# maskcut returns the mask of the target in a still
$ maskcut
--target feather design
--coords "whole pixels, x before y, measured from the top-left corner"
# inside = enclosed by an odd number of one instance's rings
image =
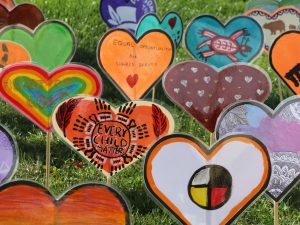
[[[58,125],[63,132],[64,136],[65,138],[66,136],[66,129],[69,124],[71,119],[72,113],[76,106],[78,105],[82,98],[77,98],[73,99],[73,98],[69,100],[61,105],[58,110],[56,114],[56,120]]]
[[[167,125],[167,118],[166,116],[159,107],[153,104],[152,107],[153,126],[154,132],[157,138],[158,138],[166,131]]]

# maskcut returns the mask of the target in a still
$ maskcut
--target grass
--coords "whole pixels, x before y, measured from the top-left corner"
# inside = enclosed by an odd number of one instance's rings
[[[96,47],[99,40],[108,28],[100,19],[99,10],[99,0],[30,0],[41,8],[48,19],[57,19],[64,20],[74,29],[78,42],[78,49],[72,62],[80,62],[88,64],[99,70],[96,61]],[[34,180],[40,183],[44,183],[45,163],[45,134],[29,121],[4,102],[0,102],[1,111],[0,116],[1,123],[6,125],[12,132],[18,141],[20,152],[20,162],[15,179],[27,179]],[[142,160],[113,177],[113,185],[126,195],[131,205],[134,222],[138,225],[158,225],[177,224],[178,222],[164,210],[160,209],[146,192],[142,174]],[[57,196],[64,192],[72,186],[82,182],[95,181],[104,182],[104,178],[95,168],[87,164],[55,136],[52,142],[51,175],[50,190]],[[183,17],[185,27],[193,17],[203,14],[212,14],[224,21],[227,21],[231,17],[241,14],[245,6],[245,1],[239,0],[157,0],[160,17],[169,11],[176,11]],[[167,99],[159,84],[157,97],[173,114],[177,122],[175,131],[192,134],[208,144],[209,140],[209,135],[200,125]],[[235,223],[239,225],[273,225],[273,218],[272,203],[267,197],[263,196],[250,207]],[[300,225],[300,186],[298,185],[285,199],[280,205],[280,225]],[[254,62],[265,69],[271,76],[273,83],[273,92],[267,101],[268,105],[274,108],[279,102],[277,91],[277,78],[268,65],[268,57],[264,55]],[[106,78],[102,76],[105,83],[103,98],[116,103],[125,102],[122,97]],[[180,46],[176,56],[176,62],[191,58],[185,49]],[[292,94],[284,86],[284,96],[287,97]],[[83,167],[78,166],[83,162]]]

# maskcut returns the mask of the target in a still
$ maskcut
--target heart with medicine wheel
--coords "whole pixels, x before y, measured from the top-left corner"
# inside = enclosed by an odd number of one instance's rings
[[[84,96],[77,96],[79,97],[69,99],[60,104],[55,110],[52,118],[54,128],[61,138],[82,156],[100,170],[105,176],[110,177],[136,161],[148,152],[149,148],[157,139],[173,132],[174,128],[174,122],[172,116],[166,109],[159,105],[152,102],[140,101],[129,102],[115,108],[103,100],[96,98]]]
[[[268,185],[271,171],[269,155],[265,147],[262,143],[250,136],[241,135],[228,137],[215,144],[210,150],[203,144],[194,138],[190,136],[179,134],[173,134],[163,138],[153,145],[146,157],[144,169],[144,174],[146,185],[154,197],[184,224],[208,224],[212,225],[229,224],[235,220],[258,196],[264,192]]]

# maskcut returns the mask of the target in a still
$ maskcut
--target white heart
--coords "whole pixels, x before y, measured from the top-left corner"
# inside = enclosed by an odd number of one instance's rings
[[[193,102],[186,102],[185,104],[188,108],[192,108],[191,107],[193,104]]]
[[[239,100],[243,97],[240,95],[236,95],[233,97],[237,100]]]
[[[233,81],[233,77],[231,76],[226,76],[225,79],[228,83],[231,83]]]
[[[210,80],[211,82],[211,77],[207,76],[206,76],[202,79],[206,82],[205,83],[209,84]]]
[[[193,73],[197,73],[198,72],[198,68],[192,67],[191,70]]]
[[[197,92],[200,97],[204,96],[205,92],[204,90],[198,90],[198,92]]]
[[[211,106],[207,106],[203,108],[203,110],[205,113],[209,113],[210,107]]]
[[[224,98],[219,98],[218,101],[220,104],[223,104],[225,100]]]
[[[246,83],[250,83],[253,79],[253,77],[247,76],[245,78]]]
[[[188,81],[186,80],[181,80],[180,84],[181,83],[184,87],[187,87]]]
[[[145,179],[148,187],[156,197],[168,205],[169,209],[180,214],[180,219],[187,224],[197,225],[202,224],[216,225],[223,224],[232,224],[234,216],[241,212],[246,205],[251,203],[254,197],[266,190],[270,175],[269,157],[266,150],[255,141],[250,138],[233,137],[220,141],[214,148],[215,154],[207,159],[204,151],[211,152],[211,150],[207,150],[191,137],[179,134],[169,136],[167,139],[162,139],[155,145],[147,156],[145,166]],[[209,165],[216,165],[225,168],[230,174],[232,178],[232,183],[231,194],[226,204],[215,210],[208,210],[201,208],[193,202],[189,190],[189,185],[192,180],[192,177],[199,169]],[[199,181],[205,185],[211,179],[210,174],[206,173],[201,175]],[[247,199],[251,199],[250,203]]]
[[[178,94],[180,92],[180,88],[174,88],[174,92]]]
[[[257,93],[258,95],[262,95],[264,92],[264,90],[258,89],[257,88]]]

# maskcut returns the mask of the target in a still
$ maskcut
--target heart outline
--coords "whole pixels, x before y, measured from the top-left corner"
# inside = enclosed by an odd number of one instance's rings
[[[262,142],[255,138],[251,136],[242,134],[243,135],[234,135],[225,137],[214,144],[210,149],[204,144],[200,141],[194,137],[189,135],[176,133],[171,135],[166,136],[158,140],[151,148],[146,157],[144,165],[144,181],[148,191],[151,195],[155,197],[155,200],[159,202],[159,204],[166,208],[182,223],[186,225],[190,225],[189,221],[188,221],[175,205],[155,186],[153,179],[151,175],[152,164],[151,163],[155,157],[164,145],[165,144],[180,142],[188,143],[194,147],[198,152],[203,157],[209,162],[218,152],[222,150],[222,147],[233,140],[243,140],[256,146],[258,146],[258,149],[264,154],[262,154],[265,160],[264,165],[268,172],[265,171],[264,176],[264,181],[259,184],[260,188],[256,187],[256,193],[253,191],[247,196],[243,199],[249,200],[237,211],[236,207],[229,212],[235,211],[232,216],[228,215],[222,222],[222,224],[230,224],[260,196],[263,194],[268,185],[270,178],[271,165],[270,160],[267,149]],[[253,193],[252,197],[249,196]],[[240,206],[241,202],[237,205]]]

